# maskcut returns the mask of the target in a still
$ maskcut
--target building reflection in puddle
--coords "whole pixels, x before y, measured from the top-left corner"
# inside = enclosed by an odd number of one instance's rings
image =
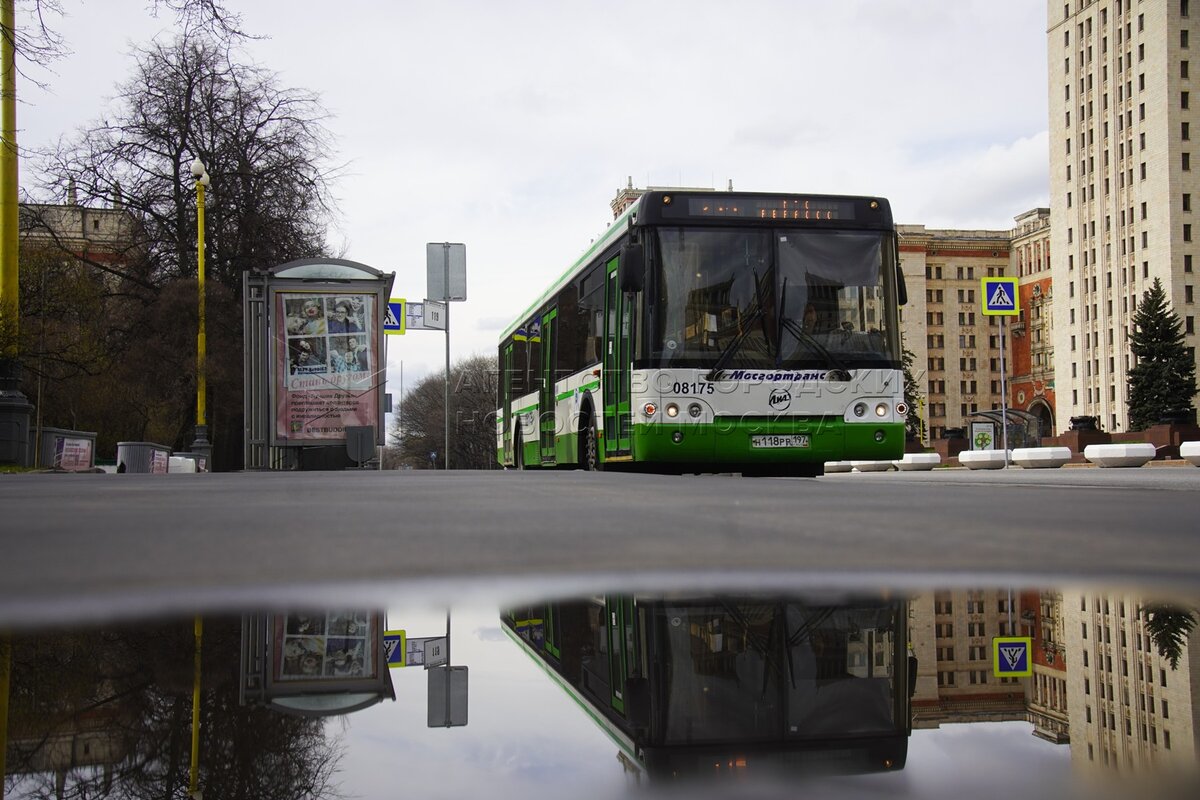
[[[427,671],[386,669],[380,643],[385,627],[421,632],[420,612],[328,612],[204,619],[199,785],[207,797],[279,798],[387,794],[399,779],[406,792],[432,796],[619,796],[631,787],[693,781],[728,795],[730,783],[767,777],[785,793],[802,781],[813,787],[834,785],[836,795],[991,796],[1019,788],[1025,796],[1121,794],[1122,780],[1134,779],[1149,797],[1196,785],[1200,711],[1200,652],[1180,620],[1136,597],[1091,591],[1021,591],[983,589],[886,596],[611,596],[456,612],[455,661],[471,666],[470,725],[447,732],[427,728]],[[5,797],[186,797],[190,764],[193,632],[191,620],[12,635]],[[337,709],[329,695],[361,692],[360,680],[374,681],[381,704],[332,720],[296,715],[297,686],[327,697],[302,712]],[[996,678],[992,640],[998,636],[1027,636],[1032,641],[1029,678]],[[246,681],[267,676],[285,692],[282,705]],[[1155,621],[1172,620],[1179,652],[1170,653],[1171,631],[1155,633]],[[246,639],[247,624],[260,628],[257,642]],[[428,615],[428,632],[439,633],[437,615]],[[1173,605],[1194,617],[1197,603]],[[256,667],[246,648],[264,655]]]

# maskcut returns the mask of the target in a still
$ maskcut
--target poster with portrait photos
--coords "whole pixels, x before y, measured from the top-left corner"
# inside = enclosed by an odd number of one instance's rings
[[[361,611],[335,611],[331,612],[295,612],[275,617],[274,680],[279,682],[314,681],[335,681],[369,679],[377,676],[375,647],[379,622],[377,614]]]
[[[282,323],[275,326],[276,378],[276,436],[281,439],[305,441],[344,439],[346,426],[379,426],[378,382],[382,373],[382,359],[377,351],[377,295],[340,291],[281,291],[276,294],[275,318]]]

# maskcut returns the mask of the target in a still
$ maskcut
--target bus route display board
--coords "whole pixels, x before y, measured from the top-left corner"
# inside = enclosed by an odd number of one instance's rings
[[[726,219],[745,221],[780,222],[791,221],[810,223],[847,223],[856,228],[891,224],[890,207],[885,200],[813,195],[732,194],[724,192],[688,192],[682,193],[657,191],[646,194],[637,220],[638,224],[652,224],[658,221],[718,221]]]

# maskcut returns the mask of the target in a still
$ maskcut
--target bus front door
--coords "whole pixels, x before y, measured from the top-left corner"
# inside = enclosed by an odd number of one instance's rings
[[[618,280],[618,257],[606,264],[607,275],[605,307],[605,339],[603,363],[604,437],[604,452],[606,460],[627,460],[631,452],[630,427],[630,350],[632,319],[632,311],[630,301],[620,290]]]
[[[502,403],[501,407],[502,423],[502,437],[503,463],[513,463],[514,456],[512,436],[512,398],[514,358],[513,344],[505,345],[502,368]]]
[[[555,406],[556,402],[555,371],[555,346],[557,309],[552,309],[543,316],[541,329],[542,359],[542,378],[539,396],[540,454],[542,465],[552,465],[556,463],[556,446],[555,439],[556,427]]]
[[[613,709],[624,714],[626,705],[626,684],[632,666],[636,664],[634,628],[634,616],[632,599],[628,597],[610,597],[605,597],[608,622],[609,677],[611,695],[610,700]]]

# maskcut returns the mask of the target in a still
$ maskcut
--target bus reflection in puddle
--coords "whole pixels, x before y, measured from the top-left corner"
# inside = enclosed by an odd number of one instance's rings
[[[828,605],[781,597],[713,597],[657,598],[628,595],[510,609],[501,616],[506,631],[568,692],[586,707],[622,751],[621,761],[629,772],[646,772],[651,780],[710,776],[747,771],[860,772],[903,769],[911,727],[910,700],[916,666],[908,651],[907,602],[872,599]]]

